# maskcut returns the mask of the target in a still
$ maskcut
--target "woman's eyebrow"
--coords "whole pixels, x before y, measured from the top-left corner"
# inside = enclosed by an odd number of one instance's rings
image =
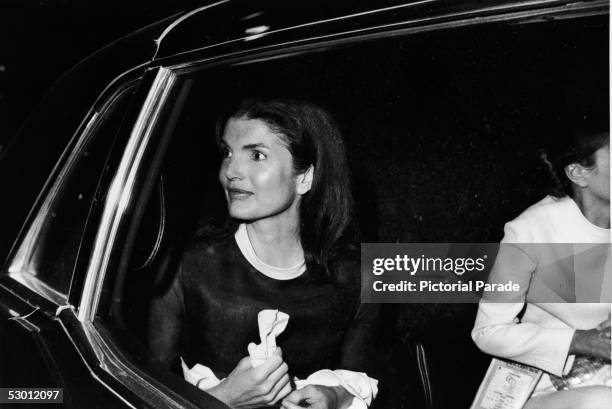
[[[251,143],[249,144],[243,145],[242,149],[247,150],[258,148],[268,148],[268,146],[266,144],[262,143]]]

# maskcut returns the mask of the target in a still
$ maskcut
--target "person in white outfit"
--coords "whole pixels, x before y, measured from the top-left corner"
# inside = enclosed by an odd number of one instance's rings
[[[525,408],[530,409],[594,409],[611,407],[610,368],[610,245],[598,246],[602,251],[589,253],[588,257],[582,257],[598,275],[586,277],[580,265],[577,247],[592,243],[610,243],[610,181],[609,160],[610,154],[608,121],[599,124],[579,125],[556,140],[554,148],[548,150],[544,157],[556,182],[555,194],[547,196],[526,210],[515,219],[505,225],[504,238],[489,280],[497,283],[512,280],[521,284],[522,291],[506,302],[487,302],[486,297],[481,301],[472,333],[473,340],[482,351],[490,355],[526,364],[542,370],[543,374]],[[551,260],[549,256],[564,246],[574,247],[574,254],[569,258]],[[580,302],[579,286],[586,281],[591,282],[587,302]],[[552,246],[528,245],[523,243],[558,243]],[[594,301],[593,286],[597,291],[598,299]]]

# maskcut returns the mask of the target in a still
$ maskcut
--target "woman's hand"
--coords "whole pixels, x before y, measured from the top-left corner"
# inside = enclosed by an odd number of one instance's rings
[[[570,346],[570,354],[580,354],[610,360],[611,356],[611,336],[610,317],[601,323],[595,328],[587,330],[576,330]]]
[[[291,392],[291,388],[287,364],[283,361],[281,348],[277,348],[274,354],[260,366],[253,368],[249,357],[243,358],[234,369],[219,385],[206,391],[232,408],[251,408],[273,404],[282,399]]]
[[[301,389],[294,391],[285,398],[282,402],[282,408],[287,409],[300,409],[306,407],[316,409],[344,409],[349,407],[352,401],[353,397],[346,389],[341,386],[330,387],[319,385],[309,385]]]

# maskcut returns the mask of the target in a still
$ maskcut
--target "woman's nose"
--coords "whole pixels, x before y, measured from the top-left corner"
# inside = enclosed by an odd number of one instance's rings
[[[225,177],[229,180],[238,180],[242,178],[242,172],[241,167],[238,161],[232,157],[225,159],[223,166],[224,166],[224,173]]]

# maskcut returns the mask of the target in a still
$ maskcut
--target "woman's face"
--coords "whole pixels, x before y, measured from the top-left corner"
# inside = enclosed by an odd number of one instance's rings
[[[588,172],[588,188],[596,197],[604,201],[609,202],[610,198],[610,149],[609,144],[595,151],[595,166]]]
[[[225,126],[221,142],[223,159],[219,172],[219,178],[226,196],[230,216],[236,219],[254,221],[274,217],[282,214],[298,216],[300,196],[297,191],[298,177],[294,172],[292,155],[279,138],[263,121],[256,119],[230,118]]]

